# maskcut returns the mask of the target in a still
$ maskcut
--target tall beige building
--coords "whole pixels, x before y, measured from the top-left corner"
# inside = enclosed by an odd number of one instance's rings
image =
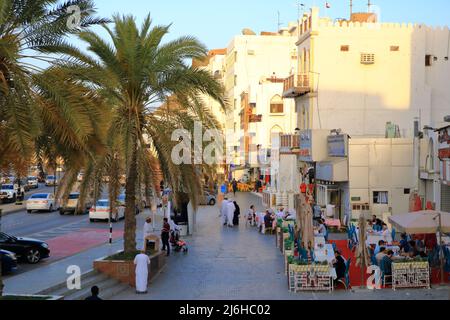
[[[315,173],[316,199],[322,208],[335,205],[336,217],[342,218],[356,212],[395,213],[407,213],[409,197],[415,190],[422,194],[423,184],[427,184],[429,196],[436,205],[440,200],[439,182],[436,178],[436,170],[429,171],[420,181],[419,173],[421,165],[419,145],[434,155],[438,144],[431,134],[425,145],[418,143],[425,124],[435,128],[444,126],[444,116],[450,111],[450,91],[447,86],[450,81],[450,33],[448,28],[432,27],[418,24],[380,23],[377,16],[371,13],[355,13],[347,20],[335,20],[320,16],[318,7],[313,9],[301,19],[297,47],[299,60],[296,72],[285,80],[283,98],[295,101],[298,117],[299,134],[282,138],[282,157],[290,157],[299,163],[296,174],[303,168],[313,168]],[[438,168],[437,157],[432,157],[436,163],[429,167]],[[294,185],[289,187],[294,193],[298,187]],[[350,142],[344,137],[351,136]]]
[[[297,71],[297,49],[295,45],[297,38],[297,24],[293,23],[278,32],[261,32],[258,36],[251,30],[245,29],[242,35],[235,36],[228,45],[225,63],[224,81],[227,99],[232,107],[226,116],[225,127],[227,131],[227,142],[229,150],[233,150],[232,166],[235,170],[233,175],[238,179],[244,175],[248,177],[251,159],[249,152],[255,152],[256,145],[260,149],[270,149],[271,140],[266,136],[272,132],[288,132],[293,129],[291,124],[286,124],[285,118],[296,117],[294,103],[289,101],[282,101],[282,79]]]

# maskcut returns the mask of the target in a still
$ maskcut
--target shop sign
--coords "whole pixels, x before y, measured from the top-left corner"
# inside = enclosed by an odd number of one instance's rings
[[[312,135],[311,131],[302,131],[300,135],[300,149],[298,152],[299,157],[300,161],[308,162],[312,161]]]
[[[348,155],[348,136],[346,135],[330,135],[332,136],[328,136],[328,153],[329,157],[347,157]]]
[[[439,152],[439,156],[438,156],[440,160],[449,159],[450,159],[450,148],[445,148],[447,149],[440,149]]]

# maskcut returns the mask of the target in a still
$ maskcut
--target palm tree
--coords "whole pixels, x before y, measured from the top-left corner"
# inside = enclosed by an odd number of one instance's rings
[[[163,38],[168,33],[170,26],[153,26],[149,14],[139,29],[133,16],[113,16],[114,28],[103,25],[111,41],[105,41],[93,32],[88,31],[79,33],[80,39],[87,43],[88,49],[96,58],[72,50],[70,62],[59,64],[73,75],[93,88],[101,88],[101,92],[111,103],[112,118],[108,134],[109,146],[116,144],[124,160],[127,180],[125,190],[126,197],[124,249],[126,253],[136,251],[136,229],[135,206],[140,181],[151,181],[151,165],[149,155],[153,155],[158,161],[167,179],[175,187],[181,187],[196,204],[200,187],[198,169],[193,165],[175,166],[171,160],[171,149],[177,143],[170,140],[172,131],[183,126],[192,127],[194,119],[203,120],[204,126],[215,126],[215,122],[202,103],[200,96],[206,94],[217,100],[225,107],[222,86],[207,72],[190,67],[185,60],[206,58],[207,50],[197,39],[188,36],[164,43]],[[164,103],[170,95],[176,97],[182,108],[169,114],[151,112],[154,106]],[[94,171],[95,165],[90,165]]]
[[[74,34],[91,25],[109,21],[92,17],[95,12],[92,1],[86,0],[73,0],[62,3],[58,0],[1,0],[0,5],[0,135],[2,142],[0,153],[0,163],[4,161],[3,156],[10,153],[16,154],[24,158],[29,157],[33,153],[35,139],[40,133],[43,121],[59,133],[57,138],[59,144],[82,147],[88,139],[89,133],[83,129],[83,122],[79,122],[78,112],[72,112],[73,108],[82,111],[79,104],[74,98],[70,99],[70,91],[63,89],[58,81],[68,82],[63,79],[63,75],[53,71],[48,78],[40,74],[46,67],[58,60],[57,56],[50,54],[63,48],[71,52],[78,50],[69,44],[67,35]],[[80,20],[78,26],[71,26],[68,22],[72,17],[72,5],[80,9]],[[66,122],[71,126],[62,126],[59,120]],[[45,92],[47,97],[40,96],[40,91]],[[87,113],[83,112],[81,117]]]
[[[34,151],[39,144],[39,140],[43,141],[48,137],[52,137],[48,142],[55,143],[55,148],[69,161],[75,161],[79,155],[87,151],[94,152],[93,146],[100,145],[101,138],[94,136],[97,132],[95,127],[96,119],[91,117],[99,110],[96,97],[85,87],[72,79],[60,69],[44,70],[59,59],[51,53],[65,50],[65,53],[79,51],[68,43],[67,35],[76,33],[91,25],[108,22],[109,20],[94,18],[95,10],[91,0],[73,0],[63,2],[59,0],[0,0],[0,166],[11,164],[17,170],[34,157]],[[79,9],[78,25],[68,22],[74,18],[72,8]],[[0,297],[3,288],[0,271]]]

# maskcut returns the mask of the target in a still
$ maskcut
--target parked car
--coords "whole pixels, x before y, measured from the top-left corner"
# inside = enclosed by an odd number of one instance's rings
[[[126,195],[124,194],[120,194],[117,199],[118,203],[120,203],[121,206],[125,207],[126,205],[125,198],[126,200]],[[136,214],[137,216],[140,212],[140,209],[138,204],[136,204]],[[146,208],[146,204],[144,199],[142,204],[144,208]]]
[[[108,199],[103,199],[97,201],[95,205],[89,210],[89,216],[90,222],[94,222],[98,220],[105,220],[109,221],[110,211],[110,203]],[[112,215],[112,221],[117,222],[125,217],[125,207],[119,202],[117,202],[116,210]]]
[[[0,232],[0,249],[1,249],[13,252],[19,260],[25,261],[31,264],[35,264],[44,259],[50,257],[50,252],[48,244],[43,241],[38,240],[29,238],[15,237],[2,232]]]
[[[26,178],[18,180],[17,178],[14,182],[14,186],[15,184],[18,188],[19,184],[22,189],[23,187],[23,191],[26,192],[30,191],[31,189],[31,188],[28,184],[28,179],[24,179]]]
[[[84,177],[84,173],[82,172],[80,172],[77,176],[77,180],[78,182],[82,182]]]
[[[200,200],[200,205],[207,205],[214,206],[216,203],[216,197],[215,195],[205,191],[203,195]]]
[[[18,185],[12,184],[2,184],[0,187],[0,202],[4,203],[5,202],[16,202],[17,199],[19,199],[23,198],[25,191],[23,187],[21,186],[19,191],[19,189]]]
[[[38,177],[34,176],[29,176],[27,179],[27,185],[31,188],[35,189],[39,188],[39,186]]]
[[[53,212],[53,211],[58,209],[58,205],[56,200],[54,194],[50,193],[36,193],[38,194],[34,194],[27,200],[26,205],[26,209],[28,213],[33,213],[31,212],[35,210],[38,211],[46,211]]]
[[[59,211],[61,215],[63,215],[68,212],[72,214],[74,214],[75,213],[78,206],[80,195],[80,193],[72,193],[70,194],[69,195],[68,200],[66,205],[59,208]],[[93,205],[91,200],[87,198],[87,200],[84,207],[82,211],[84,214],[88,214],[90,209]]]
[[[0,249],[0,259],[2,270],[2,271],[1,275],[5,275],[17,270],[17,256],[12,252],[5,250]]]
[[[45,183],[46,186],[53,186],[58,185],[58,181],[56,177],[57,176],[52,175],[48,175],[46,178]]]

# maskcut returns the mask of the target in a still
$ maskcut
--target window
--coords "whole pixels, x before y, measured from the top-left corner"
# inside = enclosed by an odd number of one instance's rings
[[[271,99],[270,106],[270,112],[273,113],[283,113],[284,111],[284,107],[282,98],[278,95],[276,95]]]
[[[426,55],[425,60],[425,66],[432,66],[433,56],[431,55]]]
[[[234,78],[234,86],[237,86],[237,75],[235,75]]]
[[[233,105],[235,111],[237,107],[237,99],[234,99],[234,104]]]
[[[255,55],[255,51],[253,50],[248,50],[247,53],[249,55]]]
[[[378,192],[373,192],[373,203],[376,204],[388,204],[388,192],[386,191],[379,192],[377,191]]]
[[[340,49],[342,52],[348,52],[349,50],[349,46],[347,45],[342,45]]]
[[[362,53],[361,56],[361,64],[367,64],[365,65],[374,64],[375,62],[375,54],[366,53]]]
[[[399,46],[391,46],[390,49],[391,52],[398,52],[400,48]]]
[[[409,188],[405,188],[404,190],[404,194],[407,195],[409,195],[411,190]]]

